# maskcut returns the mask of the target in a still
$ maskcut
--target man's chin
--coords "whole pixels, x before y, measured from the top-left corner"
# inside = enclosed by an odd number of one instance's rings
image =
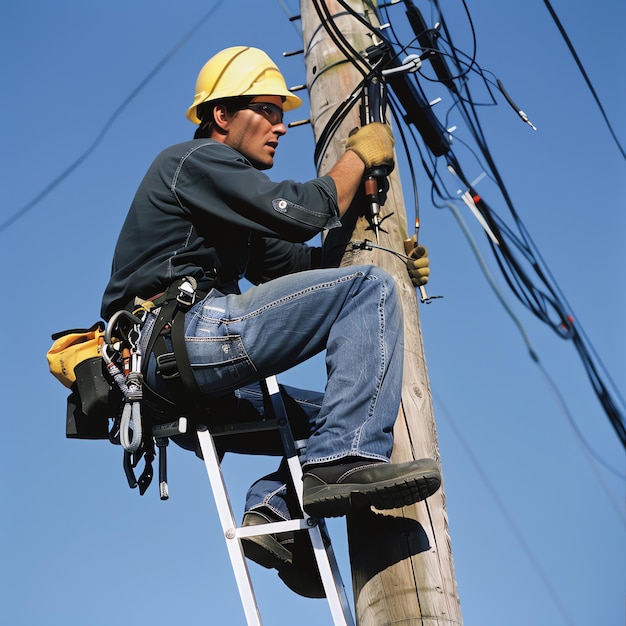
[[[251,161],[254,167],[259,170],[264,170],[271,169],[273,166],[274,162],[273,157],[272,159],[261,161],[257,161],[253,160]]]

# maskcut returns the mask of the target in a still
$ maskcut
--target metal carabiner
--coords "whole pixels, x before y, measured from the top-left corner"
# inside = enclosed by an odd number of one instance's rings
[[[140,318],[125,310],[119,310],[110,319],[104,334],[104,340],[106,344],[115,349],[113,345],[113,340],[112,333],[116,328],[121,335],[123,339],[127,340],[131,345],[136,342],[131,340],[129,333],[120,327],[120,322],[123,318],[132,323],[133,329],[137,334],[137,341],[142,322]]]

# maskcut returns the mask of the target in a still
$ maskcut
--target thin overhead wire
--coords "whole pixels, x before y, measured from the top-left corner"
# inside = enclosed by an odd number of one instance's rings
[[[616,135],[607,115],[600,99],[569,37],[549,0],[544,0],[544,3],[557,27],[578,67],[598,107],[608,129],[615,143],[623,158],[626,160],[626,152]]]
[[[108,119],[94,140],[82,154],[38,193],[33,199],[0,224],[0,233],[6,230],[12,225],[27,214],[77,169],[95,150],[102,141],[116,120],[136,97],[154,78],[171,59],[204,24],[212,16],[224,0],[216,0],[211,8],[174,46],[157,64],[148,74],[131,92],[122,102]]]
[[[436,54],[438,64],[436,70],[439,81],[448,87],[455,103],[453,108],[462,118],[480,154],[475,157],[485,164],[485,172],[496,185],[512,218],[512,225],[507,224],[474,190],[451,146],[443,153],[446,164],[473,198],[477,198],[475,207],[477,215],[487,228],[491,237],[488,241],[503,276],[516,297],[535,315],[555,331],[560,338],[571,340],[584,366],[592,387],[624,447],[626,447],[626,421],[623,408],[624,402],[617,388],[587,337],[518,214],[489,148],[477,110],[478,105],[470,87],[470,75],[479,76],[491,97],[490,84],[497,88],[525,122],[534,127],[525,114],[514,105],[499,80],[491,81],[476,60],[476,37],[473,23],[467,4],[463,1],[475,51],[467,57],[455,45],[437,0],[432,0],[439,25],[435,38],[429,40],[431,57]],[[314,0],[320,18],[333,40],[355,66],[362,70],[363,57],[355,58],[355,53],[328,13]],[[431,176],[433,199],[437,207],[442,205],[436,201],[437,194],[443,204],[456,199],[445,187],[441,174],[437,172],[439,155],[430,155],[430,168],[422,153],[422,159],[427,175]],[[394,28],[388,4],[383,7],[389,27],[385,29],[386,36],[376,31],[377,36],[390,51],[392,60],[410,47],[401,42]],[[337,109],[332,126],[328,125],[321,135],[326,143],[337,129],[346,110]],[[428,102],[417,78],[411,77],[414,82],[413,98],[422,97]],[[364,18],[342,0],[338,3],[357,20],[363,24]],[[405,94],[402,106],[408,113],[408,108],[419,109],[421,104],[416,101],[407,106]],[[411,24],[415,36],[422,44],[424,32],[420,32]],[[417,12],[415,5],[409,0],[403,4]],[[370,67],[370,72],[382,70],[382,66]],[[447,60],[457,71],[449,70],[446,66]],[[402,121],[409,127],[413,124],[405,117]],[[438,132],[446,132],[447,125],[442,125]],[[366,84],[370,76],[364,75],[362,85]],[[439,40],[446,47],[445,51],[438,45]],[[402,117],[396,113],[396,122]]]
[[[496,184],[513,221],[510,226],[476,193],[468,177],[464,173],[461,164],[452,147],[444,157],[448,165],[471,196],[477,198],[475,207],[499,243],[488,240],[498,264],[513,294],[542,321],[550,326],[561,338],[571,340],[581,359],[593,388],[622,444],[626,447],[626,426],[623,409],[624,403],[615,384],[611,379],[538,250],[515,208],[513,201],[489,149],[477,111],[469,80],[463,80],[450,89],[455,105],[456,112],[461,115],[470,134],[475,142],[488,175]],[[445,185],[437,171],[436,159],[431,159],[431,167],[425,169],[431,179],[435,193],[444,203],[457,199],[445,189]],[[440,11],[437,16],[449,53],[441,61],[453,57],[452,65],[458,68],[463,66],[463,60],[454,60],[458,49],[454,44],[444,17]],[[475,73],[488,82],[481,68],[473,61]],[[440,80],[449,87],[448,80]],[[401,42],[394,42],[397,46],[402,47]],[[448,71],[450,77],[454,72]]]
[[[537,352],[533,345],[525,328],[506,300],[489,269],[481,253],[478,245],[457,206],[449,202],[445,205],[450,209],[457,221],[489,285],[508,315],[518,328],[532,361],[539,367],[550,388],[555,394],[571,428],[587,454],[618,478],[626,480],[625,476],[605,461],[590,445],[578,427],[569,410],[558,388],[541,363]],[[614,503],[604,482],[601,480],[606,492],[612,503],[623,519],[623,514]],[[595,472],[593,465],[591,469]]]
[[[446,418],[462,447],[498,509],[508,525],[531,565],[542,582],[547,593],[550,597],[566,625],[574,626],[575,623],[567,608],[560,598],[548,575],[545,570],[541,561],[534,553],[531,546],[526,538],[526,534],[518,526],[514,517],[510,512],[492,483],[487,473],[467,442],[442,400],[437,395],[433,393],[435,402],[438,406],[438,413],[443,414]]]

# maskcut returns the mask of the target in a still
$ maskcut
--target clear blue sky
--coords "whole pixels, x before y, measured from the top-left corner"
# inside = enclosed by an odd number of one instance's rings
[[[185,118],[198,70],[218,49],[244,43],[264,48],[281,65],[290,85],[305,82],[302,57],[281,58],[282,52],[301,48],[301,37],[279,3],[229,0],[166,63],[114,121],[90,156],[37,204],[0,233],[5,295],[0,333],[3,356],[0,367],[3,395],[0,622],[14,626],[106,626],[117,623],[184,624],[244,624],[244,620],[202,463],[191,455],[170,447],[170,500],[163,504],[154,485],[143,498],[127,487],[121,465],[121,450],[105,442],[70,441],[64,438],[65,391],[48,373],[45,357],[52,332],[95,322],[117,234],[135,189],[150,162],[162,148],[190,137],[194,129]],[[624,625],[625,555],[624,452],[590,385],[575,350],[520,306],[503,282],[483,236],[465,212],[485,259],[568,407],[581,437],[616,474],[590,456],[539,368],[533,363],[517,328],[495,296],[450,211],[433,208],[428,181],[420,174],[422,240],[430,247],[432,263],[431,293],[446,297],[420,309],[444,472],[452,546],[463,614],[466,626]],[[538,128],[536,133],[520,121],[504,101],[481,109],[482,126],[517,210],[600,358],[624,395],[626,302],[623,289],[626,166],[543,2],[509,3],[467,0],[476,27],[479,65],[495,73]],[[0,38],[3,85],[1,134],[2,222],[19,211],[88,149],[115,111],[213,4],[196,0],[91,3],[37,0],[3,5]],[[594,3],[552,2],[573,42],[621,140],[625,144],[623,59],[626,10],[623,2],[600,0]],[[326,603],[294,596],[271,571],[252,566],[263,615],[269,626],[329,624]],[[292,129],[281,144],[272,177],[306,179],[314,176],[310,127]],[[228,456],[225,465],[238,511],[248,484],[276,462]],[[285,383],[322,389],[325,381],[321,359],[282,376]],[[471,51],[468,26],[460,2],[442,3],[454,37]],[[342,520],[330,526],[348,580]],[[459,141],[459,150],[470,172],[481,173]],[[447,124],[464,129],[452,110]],[[491,206],[506,216],[495,192]],[[405,190],[410,215],[411,189]],[[297,2],[285,3],[296,14]]]

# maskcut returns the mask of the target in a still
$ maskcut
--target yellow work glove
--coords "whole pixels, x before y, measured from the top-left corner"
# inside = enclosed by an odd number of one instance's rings
[[[419,287],[425,285],[428,281],[430,273],[430,262],[428,256],[428,251],[426,247],[422,245],[419,245],[414,247],[408,252],[407,269],[414,287]]]
[[[385,124],[373,122],[351,132],[346,143],[346,150],[350,150],[356,153],[364,163],[367,169],[383,166],[387,168],[388,172],[392,171],[394,167],[394,156],[393,154],[394,142],[390,127]]]

